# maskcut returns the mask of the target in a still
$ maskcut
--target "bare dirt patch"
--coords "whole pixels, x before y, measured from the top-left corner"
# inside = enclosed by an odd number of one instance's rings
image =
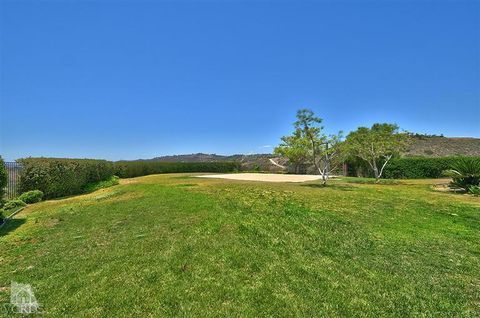
[[[252,181],[275,182],[302,182],[318,180],[322,178],[320,175],[305,175],[283,174],[274,174],[252,173],[239,173],[235,174],[226,174],[210,175],[206,175],[196,176],[203,178],[212,178],[237,180]]]

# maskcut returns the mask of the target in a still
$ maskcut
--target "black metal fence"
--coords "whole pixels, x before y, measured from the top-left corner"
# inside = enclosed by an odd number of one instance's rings
[[[8,179],[6,188],[5,189],[5,196],[7,199],[11,199],[15,197],[19,194],[18,191],[19,178],[20,178],[21,165],[19,163],[15,162],[5,162],[5,166],[7,170]]]

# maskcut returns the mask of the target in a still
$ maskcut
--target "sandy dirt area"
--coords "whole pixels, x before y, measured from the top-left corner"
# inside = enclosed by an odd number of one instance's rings
[[[216,178],[236,180],[256,181],[273,182],[300,182],[311,181],[321,179],[321,175],[306,175],[284,174],[275,174],[253,173],[238,173],[234,174],[229,174],[207,175],[198,176],[198,177],[207,178]]]

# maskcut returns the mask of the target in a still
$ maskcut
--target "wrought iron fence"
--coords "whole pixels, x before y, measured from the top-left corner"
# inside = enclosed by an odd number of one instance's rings
[[[8,178],[7,185],[5,189],[5,196],[7,199],[11,199],[17,196],[18,194],[18,187],[20,175],[21,168],[22,168],[20,164],[16,162],[5,162],[5,166],[7,171]]]

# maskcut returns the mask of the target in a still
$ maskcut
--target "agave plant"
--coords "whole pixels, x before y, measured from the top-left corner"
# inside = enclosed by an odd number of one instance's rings
[[[461,189],[465,191],[470,192],[470,188],[474,188],[480,186],[480,159],[476,158],[460,158],[452,165],[452,169],[446,170],[444,174],[452,178],[450,185],[451,188]]]

